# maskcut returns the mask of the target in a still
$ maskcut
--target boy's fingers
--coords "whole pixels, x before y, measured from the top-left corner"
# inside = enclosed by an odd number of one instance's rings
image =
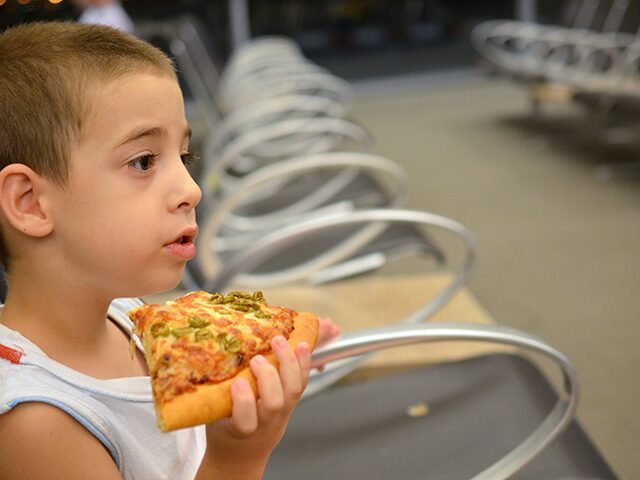
[[[329,318],[319,318],[319,330],[317,346],[322,347],[327,344],[336,339],[336,338],[340,333],[340,328]]]
[[[303,391],[306,384],[298,357],[291,348],[285,338],[280,336],[275,338],[272,343],[273,348],[279,363],[280,375],[286,400],[291,406],[298,401]]]
[[[258,417],[256,403],[256,399],[252,389],[247,380],[243,378],[238,378],[231,383],[232,410],[232,414],[229,420],[230,427],[232,428],[233,432],[242,435],[249,435],[257,429],[258,423]]]
[[[319,321],[318,342],[319,346],[323,344],[331,338],[332,322],[327,318],[320,318]]]
[[[299,367],[300,371],[301,385],[300,396],[307,385],[311,368],[311,356],[310,345],[306,342],[302,342],[296,346],[295,353]]]
[[[261,355],[258,355],[251,360],[250,365],[251,370],[257,380],[259,394],[258,407],[260,420],[266,422],[270,422],[282,409],[285,403],[282,385],[277,369]]]

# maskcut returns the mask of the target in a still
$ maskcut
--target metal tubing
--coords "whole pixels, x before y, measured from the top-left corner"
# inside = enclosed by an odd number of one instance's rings
[[[509,478],[521,469],[542,451],[564,431],[570,423],[576,412],[579,399],[579,386],[577,374],[566,356],[537,337],[514,329],[495,325],[477,325],[465,323],[435,322],[423,325],[396,325],[365,330],[344,334],[342,338],[312,355],[312,365],[317,366],[329,362],[388,348],[419,343],[446,341],[462,341],[489,342],[507,345],[540,354],[554,361],[563,373],[565,392],[559,398],[553,409],[533,433],[501,459],[471,479],[474,480],[500,480]],[[308,388],[304,396],[308,397],[320,390]]]
[[[293,243],[301,241],[318,232],[344,225],[366,224],[404,223],[434,227],[453,233],[461,239],[467,248],[464,262],[451,284],[441,292],[426,305],[411,315],[407,321],[419,322],[439,309],[465,284],[470,276],[476,258],[476,245],[472,234],[460,223],[445,217],[425,212],[397,209],[368,209],[342,214],[333,215],[301,222],[285,227],[258,240],[248,248],[237,253],[224,265],[216,276],[206,284],[206,291],[220,291],[234,279],[241,282],[243,277],[252,278],[251,284],[262,284],[268,281],[265,275],[248,276],[239,274],[257,267],[272,255],[281,251]],[[339,260],[343,257],[342,252],[336,252]],[[311,269],[307,264],[304,271]]]

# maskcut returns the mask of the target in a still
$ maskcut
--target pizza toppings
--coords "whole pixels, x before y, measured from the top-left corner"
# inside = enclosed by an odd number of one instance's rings
[[[277,357],[271,350],[271,340],[282,335],[292,349],[301,342],[307,342],[312,350],[317,340],[319,327],[317,317],[310,313],[298,313],[293,309],[268,305],[261,291],[252,293],[236,291],[224,294],[200,291],[190,293],[164,305],[144,305],[130,311],[128,315],[134,324],[133,332],[141,339],[149,372],[159,428],[164,432],[214,421],[230,415],[232,410],[231,384],[238,376],[248,381],[255,394],[259,394],[257,383],[249,367],[250,360],[257,355],[264,355],[265,360],[277,367]],[[132,357],[135,349],[132,336]]]
[[[145,350],[154,393],[161,403],[166,403],[182,393],[193,390],[197,385],[218,383],[230,378],[247,365],[252,357],[270,351],[270,341],[279,334],[288,339],[294,328],[294,319],[297,314],[294,310],[281,307],[272,307],[266,304],[262,292],[249,293],[236,291],[225,294],[212,294],[201,291],[191,293],[165,305],[145,305],[128,313],[135,326],[134,332],[141,337]]]
[[[153,323],[150,328],[150,332],[153,336],[154,337],[158,337],[160,336],[165,337],[169,335],[170,331],[169,327],[168,326],[165,322],[159,321],[154,323]]]

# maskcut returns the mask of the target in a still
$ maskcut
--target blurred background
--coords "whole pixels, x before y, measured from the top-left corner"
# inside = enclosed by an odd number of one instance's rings
[[[267,0],[246,2],[252,36],[278,34],[292,36],[310,58],[332,69],[333,73],[351,80],[389,75],[430,71],[471,65],[473,54],[468,38],[471,27],[484,20],[494,18],[513,18],[518,14],[516,2],[505,0],[492,2],[399,0],[323,1],[317,0],[275,1]],[[123,0],[122,5],[133,20],[154,20],[171,18],[186,12],[192,13],[205,23],[212,43],[211,48],[225,61],[232,48],[229,1],[168,0]],[[0,0],[0,26],[5,27],[19,22],[49,19],[76,19],[80,16],[82,0],[75,2],[68,0]],[[539,2],[536,15],[541,19],[553,19],[559,17],[563,2]]]
[[[566,354],[576,366],[584,388],[577,418],[619,479],[640,479],[640,383],[638,379],[640,326],[640,95],[636,81],[638,62],[632,51],[640,23],[640,2],[596,2],[535,0],[480,2],[469,0],[376,0],[329,1],[307,0],[214,1],[124,0],[121,5],[135,25],[172,19],[187,13],[198,19],[214,66],[221,72],[235,48],[251,36],[284,35],[294,39],[306,57],[352,85],[351,114],[375,139],[367,150],[393,160],[407,170],[411,186],[405,207],[442,214],[463,223],[478,241],[479,260],[468,287],[496,323],[515,327],[540,336]],[[540,45],[521,45],[544,34],[517,30],[495,34],[498,20],[523,21],[598,33],[616,43],[588,55],[588,68],[581,70],[574,50],[556,48],[538,56]],[[0,0],[0,29],[22,22],[80,18],[82,3],[67,0]],[[198,129],[197,93],[184,81],[186,103],[198,142],[207,137],[205,120]],[[630,55],[623,70],[612,71],[619,57]],[[161,38],[152,38],[161,47],[171,51]],[[407,263],[403,272],[417,267]]]

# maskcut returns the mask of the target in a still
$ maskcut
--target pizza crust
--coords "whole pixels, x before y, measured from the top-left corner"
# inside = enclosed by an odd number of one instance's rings
[[[169,431],[193,426],[205,423],[210,423],[230,415],[232,410],[230,387],[235,378],[241,377],[247,379],[254,393],[258,395],[257,382],[249,367],[245,367],[235,376],[217,384],[207,385],[198,385],[195,391],[182,394],[160,406],[156,406],[158,425],[162,431]],[[291,334],[288,342],[292,349],[301,342],[308,342],[312,351],[317,341],[319,326],[317,317],[310,313],[304,312],[297,315],[294,320],[294,329]],[[272,364],[277,367],[278,364],[274,352],[269,352],[263,356]]]

